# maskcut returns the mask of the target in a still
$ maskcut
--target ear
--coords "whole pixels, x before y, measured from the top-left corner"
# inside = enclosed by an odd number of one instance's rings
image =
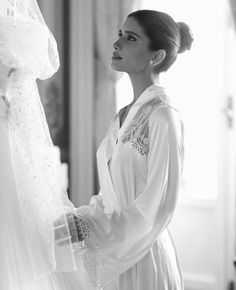
[[[157,51],[156,51],[154,55],[152,57],[149,64],[150,64],[151,67],[155,66],[159,64],[163,61],[166,56],[166,54],[165,50],[161,49]]]

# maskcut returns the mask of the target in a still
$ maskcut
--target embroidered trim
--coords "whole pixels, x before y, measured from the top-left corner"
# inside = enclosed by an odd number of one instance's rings
[[[102,261],[102,257],[99,250],[99,244],[95,235],[91,230],[89,223],[89,208],[85,206],[81,206],[83,207],[78,208],[74,216],[78,217],[76,222],[76,218],[75,220],[76,226],[78,230],[78,236],[79,242],[73,244],[73,248],[75,252],[79,252],[90,283],[91,285],[91,289],[97,289],[95,290],[103,289],[104,284],[103,273]]]
[[[149,118],[151,114],[156,107],[160,105],[165,105],[161,99],[156,98],[141,106],[134,118],[126,129],[124,133],[121,138],[123,144],[130,143],[131,147],[135,149],[142,155],[148,155],[149,149]]]
[[[78,240],[81,241],[82,241],[89,237],[89,234],[90,232],[88,224],[86,223],[85,216],[79,215],[73,215],[75,224],[77,230],[78,236]]]

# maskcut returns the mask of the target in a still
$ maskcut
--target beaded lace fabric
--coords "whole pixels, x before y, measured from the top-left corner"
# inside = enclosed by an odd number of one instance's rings
[[[0,63],[15,71],[7,78],[6,97],[9,103],[8,125],[11,156],[17,189],[17,196],[23,224],[22,233],[26,250],[22,254],[32,270],[32,277],[36,278],[44,276],[56,271],[71,271],[76,269],[76,265],[73,250],[69,228],[75,228],[73,216],[74,207],[68,198],[66,190],[60,182],[60,167],[49,132],[43,108],[40,99],[36,82],[36,78],[45,79],[53,75],[59,69],[59,59],[56,42],[44,21],[38,6],[36,0],[0,0]]]

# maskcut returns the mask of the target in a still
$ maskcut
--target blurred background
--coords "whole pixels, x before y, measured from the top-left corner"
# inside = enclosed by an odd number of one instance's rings
[[[235,140],[236,62],[236,0],[201,0],[195,1],[181,0],[37,0],[43,15],[57,41],[61,64],[59,71],[48,81],[38,81],[41,96],[55,147],[61,160],[62,176],[70,198],[76,206],[87,204],[91,196],[99,192],[96,164],[96,150],[105,134],[113,115],[121,108],[132,101],[132,91],[127,75],[113,72],[110,68],[112,45],[116,39],[120,26],[130,12],[140,8],[160,10],[168,13],[177,21],[184,21],[191,27],[194,37],[194,42],[191,50],[179,56],[177,61],[161,79],[161,83],[166,89],[174,105],[181,111],[185,127],[185,163],[182,186],[175,214],[170,226],[178,248],[183,270],[186,290],[236,290],[236,275],[234,264],[236,253],[236,167]]]

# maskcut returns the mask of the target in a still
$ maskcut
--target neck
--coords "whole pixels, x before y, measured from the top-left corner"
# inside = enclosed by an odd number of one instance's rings
[[[159,83],[159,76],[156,76],[155,78],[150,75],[150,74],[146,76],[146,75],[133,74],[129,74],[129,77],[133,88],[134,98],[132,102],[133,104],[139,97],[149,86]]]

